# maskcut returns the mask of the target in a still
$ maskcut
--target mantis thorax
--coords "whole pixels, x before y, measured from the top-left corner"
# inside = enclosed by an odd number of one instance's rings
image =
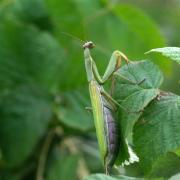
[[[94,79],[93,66],[92,68],[93,64],[93,60],[90,54],[90,52],[89,48],[85,48],[84,50],[85,64],[87,76],[88,82],[93,81],[91,80],[95,80]]]

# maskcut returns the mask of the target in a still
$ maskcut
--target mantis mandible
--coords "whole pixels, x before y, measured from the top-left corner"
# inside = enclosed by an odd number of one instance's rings
[[[104,164],[106,174],[108,174],[114,164],[118,154],[119,150],[119,133],[117,127],[117,123],[115,117],[115,112],[119,104],[105,91],[102,85],[111,77],[116,70],[120,67],[122,57],[128,64],[129,60],[123,53],[119,51],[114,51],[111,57],[108,65],[102,78],[99,73],[96,65],[91,56],[90,51],[94,46],[93,42],[89,41],[83,45],[84,51],[85,69],[86,67],[87,79],[89,84],[89,88],[90,96],[92,107],[96,132],[100,151],[101,157],[103,161],[103,166]]]

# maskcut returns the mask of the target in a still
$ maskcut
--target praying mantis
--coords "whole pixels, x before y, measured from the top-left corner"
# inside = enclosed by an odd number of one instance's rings
[[[113,74],[121,65],[122,57],[128,64],[129,62],[128,58],[121,52],[117,50],[113,52],[108,65],[102,78],[99,73],[96,65],[94,61],[91,56],[90,51],[94,46],[93,42],[89,41],[83,45],[84,51],[85,68],[86,70],[87,78],[89,85],[89,90],[93,113],[96,132],[97,137],[101,156],[105,170],[106,174],[110,174],[109,173],[115,162],[119,152],[120,143],[119,140],[119,134],[117,125],[115,112],[119,105],[108,93],[104,90],[103,85],[109,78],[113,76]]]

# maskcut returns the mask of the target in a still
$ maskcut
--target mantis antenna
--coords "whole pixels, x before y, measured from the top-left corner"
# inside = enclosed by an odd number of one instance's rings
[[[90,42],[92,41],[87,41],[83,40],[76,36],[74,36],[74,35],[67,32],[61,31],[60,33],[72,38],[82,43],[83,44],[85,44],[86,42]],[[105,49],[99,45],[96,45],[96,49],[97,49],[104,54],[108,56],[110,56],[108,55],[112,53],[108,50],[106,49]]]
[[[84,43],[84,41],[77,37],[69,33],[62,31],[63,32],[59,32],[74,39],[76,39],[76,40],[81,42]]]

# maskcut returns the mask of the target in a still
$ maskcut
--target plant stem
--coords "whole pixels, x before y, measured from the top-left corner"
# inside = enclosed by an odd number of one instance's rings
[[[44,142],[41,153],[39,157],[38,168],[37,166],[36,180],[44,180],[44,171],[46,163],[47,157],[49,150],[50,146],[56,131],[54,130],[56,129],[51,129],[48,133],[48,134]]]

